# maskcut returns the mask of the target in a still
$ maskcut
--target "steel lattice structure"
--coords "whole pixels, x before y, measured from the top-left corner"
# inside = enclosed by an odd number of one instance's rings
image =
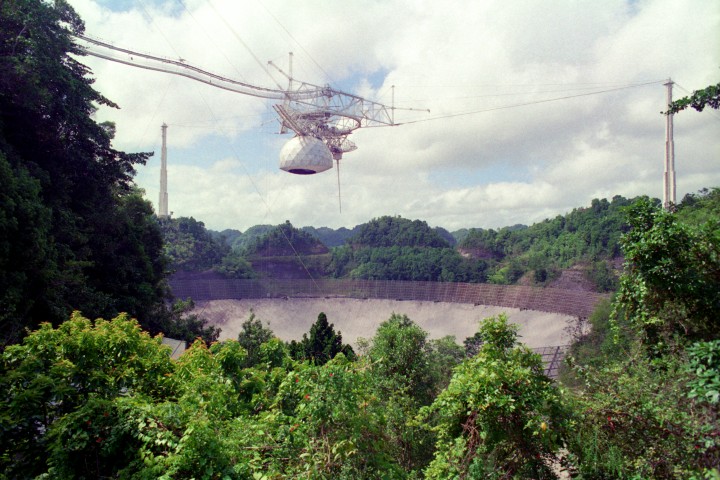
[[[76,35],[78,44],[86,54],[114,62],[139,68],[182,76],[214,87],[241,94],[278,101],[273,107],[278,115],[281,134],[291,130],[299,137],[311,137],[321,140],[327,147],[332,158],[337,161],[344,153],[357,149],[356,145],[347,138],[357,128],[372,126],[393,126],[395,108],[335,89],[327,85],[321,86],[294,79],[269,61],[269,63],[288,79],[288,89],[261,87],[218,75],[189,64],[182,59],[173,60],[127,49],[84,35]],[[315,171],[296,171],[292,173],[315,173]],[[416,110],[405,108],[401,110]]]

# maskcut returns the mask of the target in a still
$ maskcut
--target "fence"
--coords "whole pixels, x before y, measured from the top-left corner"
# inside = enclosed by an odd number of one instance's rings
[[[265,279],[247,280],[212,278],[170,278],[170,285],[175,298],[191,298],[196,301],[229,299],[290,298],[340,298],[406,300],[488,305],[565,314],[586,319],[593,310],[598,301],[608,296],[585,291],[517,286],[440,282],[426,282],[371,280],[327,279]]]
[[[568,346],[564,345],[562,346],[553,346],[534,348],[533,351],[541,356],[544,366],[546,375],[551,378],[557,378],[558,376],[560,367],[566,353]]]

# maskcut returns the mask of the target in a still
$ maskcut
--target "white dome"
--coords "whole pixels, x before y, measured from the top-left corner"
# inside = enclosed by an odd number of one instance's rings
[[[296,136],[288,141],[283,147],[280,152],[280,169],[291,173],[300,174],[313,174],[322,172],[332,168],[333,164],[333,157],[328,147],[320,140],[314,137],[308,136]]]

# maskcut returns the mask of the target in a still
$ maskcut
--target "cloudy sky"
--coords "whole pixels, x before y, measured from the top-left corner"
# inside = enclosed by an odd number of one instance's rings
[[[590,203],[593,198],[645,195],[661,198],[665,139],[665,79],[673,78],[675,99],[720,80],[720,2],[708,0],[507,1],[325,0],[69,0],[85,21],[87,34],[130,49],[184,61],[215,73],[268,88],[288,83],[267,62],[288,69],[288,52],[293,52],[293,77],[305,81],[335,87],[390,106],[394,84],[395,107],[429,108],[430,112],[396,111],[398,126],[359,129],[350,137],[359,147],[341,160],[342,213],[339,209],[336,170],[312,176],[291,175],[278,169],[278,153],[290,135],[280,135],[271,101],[225,91],[177,76],[146,71],[91,57],[82,60],[93,69],[96,88],[122,108],[98,110],[97,119],[117,122],[116,148],[128,151],[156,151],[146,166],[138,168],[137,183],[157,206],[162,122],[169,124],[169,209],[177,216],[192,216],[216,230],[290,221],[297,226],[351,227],[383,215],[397,215],[453,230],[465,227],[494,228],[519,223],[530,224]],[[686,111],[674,117],[678,202],[686,193],[720,185],[720,112],[712,111]]]

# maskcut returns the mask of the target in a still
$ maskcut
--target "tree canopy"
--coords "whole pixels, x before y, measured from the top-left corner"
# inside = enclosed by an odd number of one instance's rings
[[[0,3],[0,172],[5,190],[0,208],[0,222],[4,227],[0,236],[0,285],[7,286],[0,300],[5,341],[17,340],[21,326],[35,326],[42,320],[59,321],[68,317],[73,309],[80,309],[94,316],[112,316],[124,310],[145,321],[161,303],[164,295],[164,266],[158,229],[150,206],[132,186],[135,165],[144,163],[150,154],[128,154],[112,148],[113,125],[96,123],[92,117],[97,105],[115,105],[93,89],[89,71],[77,58],[83,54],[74,44],[70,34],[83,33],[83,23],[66,2],[23,1]]]
[[[160,223],[164,241],[164,251],[169,261],[169,267],[176,271],[189,271],[196,272],[208,270],[219,264],[230,251],[230,247],[221,239],[215,239],[205,227],[204,223],[191,217],[164,218]]]
[[[151,153],[125,153],[112,147],[115,125],[97,122],[92,118],[98,105],[117,107],[94,88],[90,70],[80,62],[83,51],[74,44],[72,35],[84,33],[83,22],[66,1],[47,2],[29,0],[0,2],[0,179],[3,185],[0,206],[0,345],[19,341],[26,328],[34,328],[44,321],[58,323],[67,319],[75,309],[93,317],[110,318],[124,312],[136,317],[146,329],[156,332],[165,329],[192,331],[191,338],[203,334],[201,320],[167,308],[166,263],[160,229],[152,208],[133,183],[135,165],[143,165]]]
[[[324,365],[341,353],[348,359],[355,359],[355,354],[351,346],[343,343],[341,331],[336,332],[333,324],[329,323],[327,317],[324,312],[321,312],[311,327],[308,335],[304,333],[301,342],[290,341],[289,350],[291,356],[297,360],[307,360],[316,365]]]
[[[244,252],[246,256],[260,256],[264,257],[275,256],[291,256],[328,253],[327,247],[311,234],[296,228],[288,221],[275,227],[253,240],[246,248]]]
[[[435,230],[430,228],[426,222],[419,220],[410,220],[399,217],[382,216],[360,226],[357,233],[349,239],[348,243],[356,247],[450,247],[449,242]]]
[[[675,114],[690,107],[701,113],[706,106],[716,110],[720,107],[720,83],[718,83],[693,92],[690,96],[683,97],[674,101],[668,106],[668,110],[664,112],[666,115]]]

